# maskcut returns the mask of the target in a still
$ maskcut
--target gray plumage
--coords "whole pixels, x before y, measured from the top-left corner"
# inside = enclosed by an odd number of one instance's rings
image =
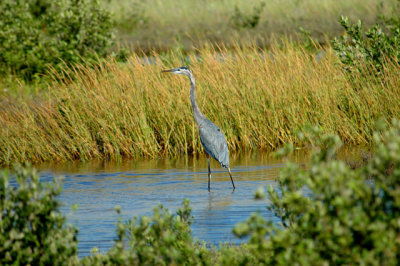
[[[225,168],[229,168],[229,152],[225,137],[221,131],[216,125],[206,118],[199,124],[199,129],[200,139],[203,146],[206,152],[214,159],[219,162],[221,166]]]
[[[220,163],[220,165],[228,170],[232,183],[234,190],[235,188],[229,165],[229,152],[227,143],[225,137],[220,128],[202,114],[198,107],[196,97],[195,90],[196,86],[194,77],[191,71],[186,67],[181,67],[174,69],[161,71],[165,73],[169,72],[175,74],[181,74],[185,75],[189,78],[191,83],[190,96],[194,117],[199,129],[199,133],[201,142],[206,153],[214,159]],[[208,190],[210,190],[211,173],[210,166],[209,158],[207,155],[208,165]]]

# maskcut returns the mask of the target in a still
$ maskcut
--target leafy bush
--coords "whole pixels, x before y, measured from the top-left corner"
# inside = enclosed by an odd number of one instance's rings
[[[1,0],[0,5],[0,74],[16,74],[29,79],[36,74],[45,73],[49,65],[58,69],[62,64],[76,63],[85,60],[92,61],[107,54],[113,43],[112,23],[108,12],[100,7],[97,1],[85,0],[64,0],[60,1],[42,0]]]
[[[347,17],[341,17],[340,22],[347,33],[343,36],[336,38],[332,41],[333,48],[339,56],[340,60],[345,66],[346,70],[352,72],[356,70],[360,70],[365,63],[372,65],[377,73],[381,72],[384,66],[385,61],[391,61],[400,62],[400,16],[394,15],[390,18],[382,18],[383,22],[382,25],[377,24],[364,32],[362,21],[360,20],[356,23],[351,23]]]
[[[104,8],[108,10],[112,10],[113,18],[115,24],[115,28],[124,33],[132,33],[135,29],[142,28],[146,28],[150,22],[150,18],[146,9],[146,4],[152,5],[145,1],[124,1],[106,0],[99,1]]]
[[[253,8],[253,12],[250,14],[246,14],[240,10],[238,6],[236,4],[234,9],[234,13],[230,19],[233,24],[234,27],[238,29],[247,28],[255,28],[259,23],[260,17],[263,10],[265,6],[265,2],[260,2],[258,6],[254,6]]]
[[[65,226],[66,219],[61,213],[59,209],[59,203],[56,198],[59,195],[61,188],[59,181],[45,184],[40,182],[38,175],[33,169],[17,167],[15,171],[16,186],[10,184],[10,177],[7,172],[2,172],[0,179],[0,265],[7,265],[11,264],[18,265],[58,265],[72,263],[77,261],[77,230],[71,227]]]
[[[400,257],[400,123],[396,120],[392,128],[386,128],[383,134],[375,134],[376,146],[375,154],[366,165],[353,170],[345,163],[336,159],[336,152],[341,143],[337,136],[318,137],[320,133],[317,129],[312,132],[311,136],[322,149],[312,155],[310,165],[306,169],[299,165],[290,163],[279,175],[280,190],[270,188],[268,192],[272,204],[269,208],[282,220],[281,228],[266,221],[258,215],[253,215],[247,222],[236,225],[235,232],[238,236],[251,236],[249,252],[259,263],[289,265],[296,263],[302,265],[326,265],[330,264],[363,265],[397,265]]]

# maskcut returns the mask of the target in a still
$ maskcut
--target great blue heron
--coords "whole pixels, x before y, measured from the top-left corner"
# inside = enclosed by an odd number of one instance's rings
[[[190,93],[191,102],[193,110],[194,117],[198,126],[199,130],[200,139],[204,149],[207,153],[208,169],[208,190],[210,191],[211,172],[209,156],[210,156],[220,163],[222,167],[227,169],[234,189],[235,187],[231,172],[229,165],[229,152],[227,143],[225,137],[220,128],[202,114],[198,107],[196,99],[195,88],[195,80],[192,72],[185,66],[173,69],[161,71],[164,73],[182,74],[187,76],[190,80],[191,84]]]

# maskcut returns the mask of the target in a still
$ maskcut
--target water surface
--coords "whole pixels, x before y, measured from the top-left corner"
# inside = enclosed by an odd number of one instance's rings
[[[268,204],[267,200],[258,201],[254,199],[254,192],[260,186],[264,187],[277,185],[276,179],[278,172],[284,165],[283,160],[276,160],[270,153],[253,153],[231,156],[232,171],[236,187],[234,191],[227,171],[219,166],[214,160],[211,165],[213,173],[210,193],[207,189],[207,162],[204,156],[197,158],[162,159],[150,160],[145,159],[124,161],[117,163],[97,162],[83,163],[45,164],[38,166],[42,177],[48,180],[61,175],[65,177],[63,190],[60,199],[63,204],[62,210],[68,217],[68,221],[79,228],[78,243],[78,252],[81,257],[90,254],[90,250],[96,247],[102,252],[108,251],[116,236],[115,229],[118,216],[113,208],[117,205],[121,206],[122,219],[126,221],[134,216],[151,215],[153,207],[161,203],[173,212],[180,208],[183,199],[190,199],[194,218],[194,222],[192,226],[193,236],[198,239],[213,244],[221,242],[230,242],[237,243],[241,242],[231,233],[235,224],[245,220],[254,212],[259,212],[270,220],[277,220],[266,208]],[[304,162],[307,157],[306,153],[299,151],[291,159],[298,162]],[[70,211],[72,204],[79,204],[78,209],[74,212]]]

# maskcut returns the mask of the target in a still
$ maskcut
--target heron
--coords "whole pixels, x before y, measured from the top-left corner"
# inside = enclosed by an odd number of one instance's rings
[[[190,92],[190,96],[193,113],[196,122],[199,130],[200,139],[203,147],[206,152],[207,159],[208,165],[208,191],[210,191],[211,174],[210,161],[210,156],[217,161],[218,161],[223,168],[227,169],[233,186],[233,190],[235,190],[235,186],[229,165],[229,152],[227,142],[225,137],[220,128],[202,114],[199,108],[197,103],[195,90],[196,88],[195,79],[193,74],[190,69],[184,66],[178,68],[167,70],[163,70],[162,73],[166,73],[179,74],[185,75],[189,78],[191,85]]]

